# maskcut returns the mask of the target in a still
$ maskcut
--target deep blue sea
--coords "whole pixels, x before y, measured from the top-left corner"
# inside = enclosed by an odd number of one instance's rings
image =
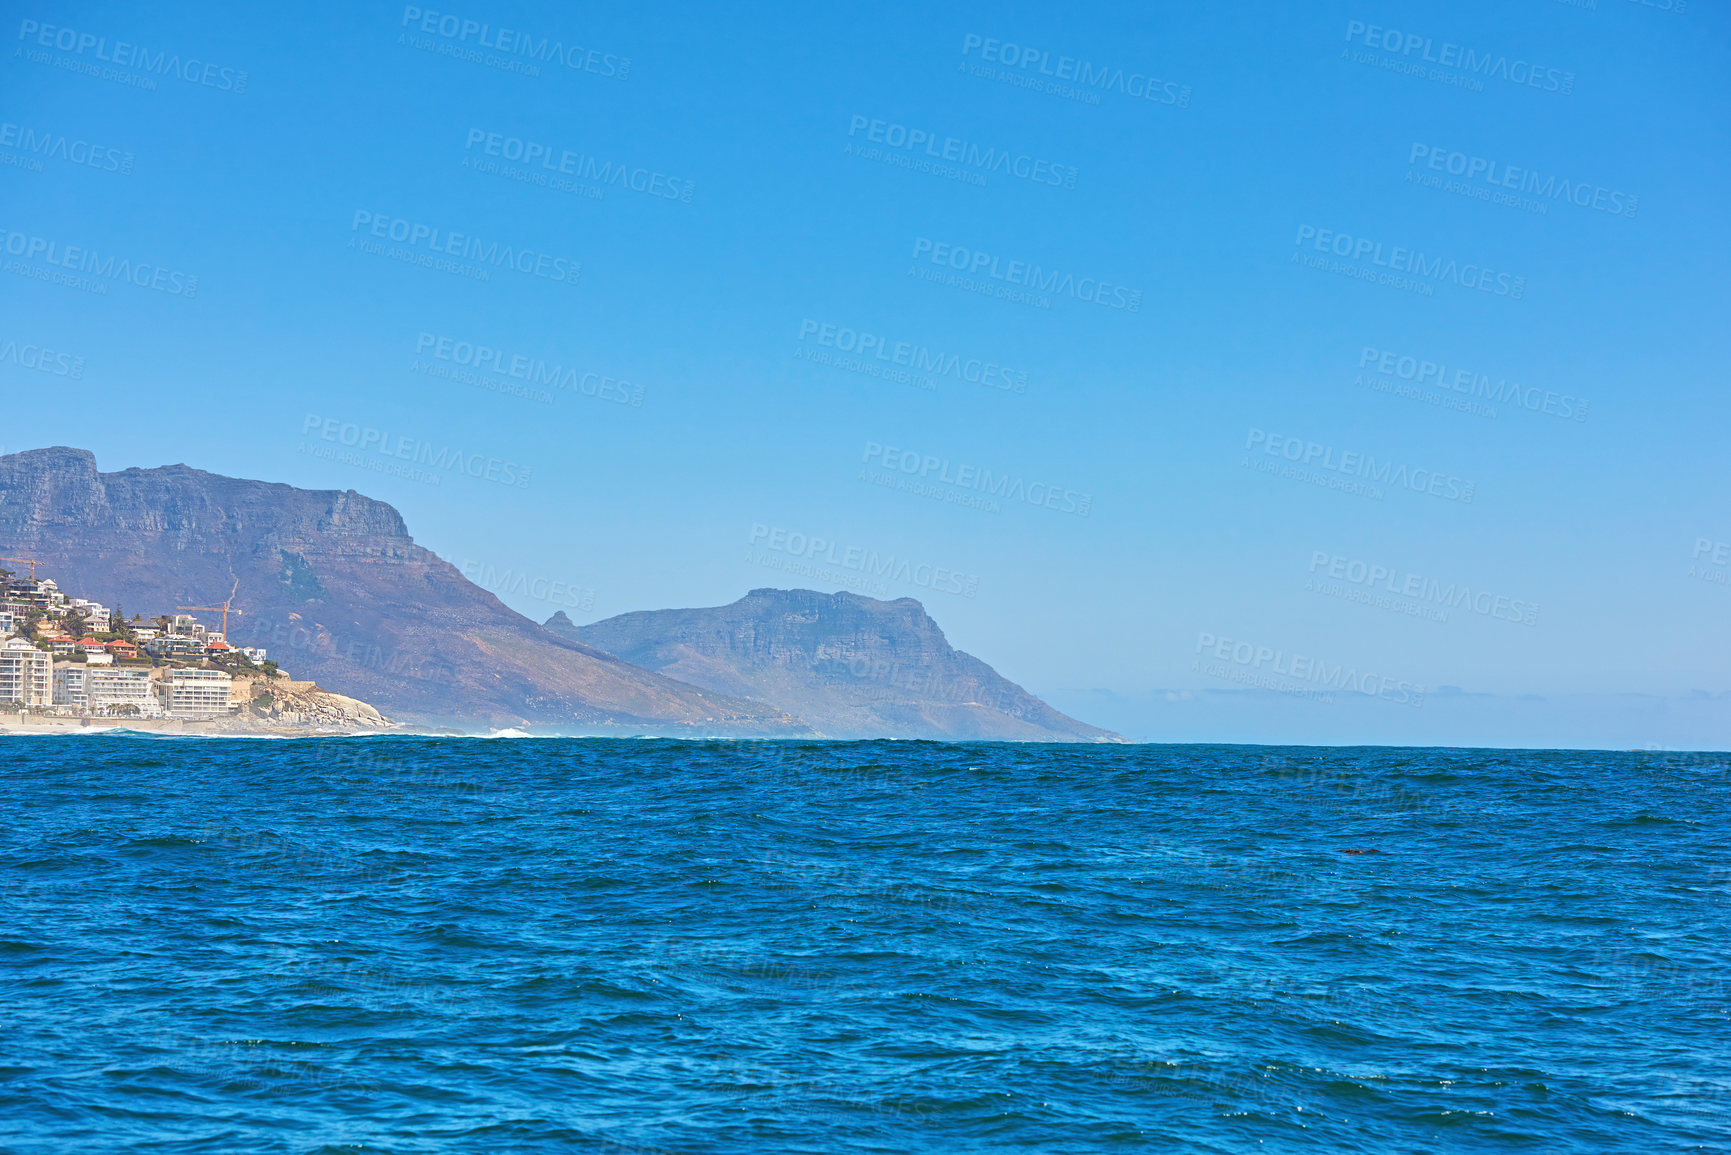
[[[67,735],[0,739],[0,1149],[9,1152],[1074,1152],[1111,1151],[1576,1152],[1731,1151],[1731,756],[1294,748],[402,738],[272,741]]]

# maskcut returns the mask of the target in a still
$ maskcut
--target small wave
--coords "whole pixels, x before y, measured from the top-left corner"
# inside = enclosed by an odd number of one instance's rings
[[[1609,820],[1602,824],[1613,829],[1646,827],[1651,826],[1680,826],[1684,827],[1702,825],[1699,819],[1689,819],[1643,813],[1626,817]]]

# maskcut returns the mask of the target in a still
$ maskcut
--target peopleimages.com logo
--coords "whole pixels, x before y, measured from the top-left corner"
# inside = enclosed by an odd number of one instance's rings
[[[1695,561],[1707,556],[1714,565],[1731,564],[1731,542],[1717,541],[1703,537],[1697,539],[1692,556]]]
[[[965,463],[954,463],[949,459],[868,441],[861,459],[868,466],[875,464],[889,474],[916,479],[923,485],[943,485],[991,498],[1088,517],[1091,511],[1092,495],[1065,487],[1037,481],[1028,483],[1024,478]],[[862,471],[862,478],[870,477]]]
[[[465,558],[459,569],[465,578],[497,595],[516,595],[558,606],[586,611],[593,610],[597,591],[574,582],[557,580],[506,569],[500,570],[490,563]]]
[[[1495,270],[1477,263],[1464,263],[1440,256],[1429,258],[1420,250],[1391,244],[1385,257],[1384,242],[1301,223],[1294,242],[1301,249],[1309,240],[1313,249],[1351,262],[1369,279],[1376,279],[1376,270],[1386,270],[1386,275],[1399,274],[1398,280],[1410,281],[1428,290],[1430,282],[1450,282],[1463,287],[1518,300],[1524,296],[1526,278]],[[1295,250],[1294,260],[1299,261],[1301,254]],[[1371,268],[1366,268],[1360,263],[1368,260]]]
[[[1696,541],[1691,558],[1691,564],[1686,576],[1692,577],[1722,586],[1731,586],[1731,569],[1725,568],[1731,565],[1731,542],[1700,537]]]
[[[1427,387],[1456,393],[1498,404],[1504,404],[1563,419],[1585,421],[1591,403],[1574,395],[1524,386],[1504,378],[1493,381],[1488,375],[1460,367],[1451,374],[1447,364],[1365,345],[1361,350],[1360,369],[1373,368],[1376,374],[1413,383],[1416,387]]]
[[[849,138],[858,138],[863,132],[865,141],[922,156],[929,160],[960,165],[984,174],[997,174],[1056,187],[1075,189],[1079,171],[1075,166],[1061,164],[1017,150],[990,145],[984,146],[952,136],[941,136],[935,131],[855,114],[850,117]]]
[[[502,59],[538,73],[537,64],[559,64],[571,71],[586,72],[606,79],[627,80],[632,59],[565,42],[557,38],[502,26],[497,28],[485,22],[413,6],[405,6],[400,26],[428,37],[436,36],[446,41],[444,54],[460,59],[483,60],[478,48],[502,53]]]
[[[558,283],[576,284],[581,272],[581,263],[531,248],[484,241],[479,237],[401,218],[357,209],[351,223],[351,233],[358,234],[366,227],[366,236],[385,239],[407,247],[411,252],[431,259],[445,255],[495,268],[506,269]]]
[[[1320,585],[1324,578],[1342,581],[1368,592],[1381,592],[1447,609],[1463,609],[1481,616],[1528,626],[1537,626],[1540,609],[1538,603],[1475,589],[1466,583],[1451,582],[1446,585],[1436,579],[1390,566],[1336,555],[1324,550],[1314,550],[1309,570],[1308,590],[1314,584],[1319,592],[1334,592]]]
[[[309,413],[303,418],[303,438],[313,438],[354,450],[357,460],[344,463],[364,464],[367,459],[359,455],[374,454],[388,465],[400,461],[517,488],[527,488],[534,468],[477,452],[470,452],[349,422]],[[327,456],[316,451],[313,456]]]
[[[6,255],[23,259],[5,263],[8,272],[105,295],[110,282],[122,282],[169,295],[190,298],[197,296],[199,277],[149,262],[136,261],[110,253],[105,257],[98,250],[7,229],[0,225],[0,247]]]
[[[132,174],[134,158],[131,152],[54,132],[50,130],[21,126],[11,122],[0,122],[0,148],[16,149],[24,155],[18,159],[29,163],[13,167],[29,167],[33,171],[42,171],[41,160],[46,159],[59,160],[72,165],[125,175]],[[10,158],[0,156],[0,163],[11,163]]]
[[[1518,59],[1511,61],[1506,54],[1478,50],[1448,41],[1437,43],[1432,37],[1353,20],[1347,24],[1346,41],[1389,54],[1394,62],[1409,65],[1415,71],[1426,64],[1453,71],[1464,78],[1480,81],[1499,79],[1512,84],[1564,95],[1572,93],[1575,73]]]
[[[1239,640],[1200,631],[1194,653],[1203,657],[1192,669],[1254,687],[1290,693],[1300,690],[1311,692],[1349,691],[1417,708],[1422,707],[1426,690],[1423,685],[1336,662],[1331,669],[1327,661],[1269,646]],[[1207,658],[1233,666],[1208,666]]]
[[[1509,195],[1512,207],[1527,207],[1515,193],[1537,198],[1536,205],[1542,211],[1548,211],[1548,204],[1559,201],[1613,215],[1634,218],[1638,209],[1639,197],[1592,183],[1561,178],[1554,174],[1543,176],[1533,168],[1504,164],[1493,159],[1451,150],[1443,146],[1414,142],[1410,148],[1408,180],[1413,180],[1413,168],[1460,178],[1462,184],[1486,195]]]
[[[575,365],[549,364],[545,359],[488,345],[422,331],[416,339],[415,350],[417,358],[424,356],[455,367],[471,370],[479,381],[505,379],[522,382],[526,387],[561,390],[619,404],[642,407],[644,386]]]
[[[1356,451],[1341,451],[1332,446],[1251,427],[1244,447],[1248,451],[1261,446],[1263,455],[1293,463],[1300,470],[1323,470],[1343,480],[1340,488],[1358,486],[1361,481],[1404,489],[1452,501],[1472,503],[1476,488],[1476,483],[1434,470],[1415,468],[1386,459],[1379,462],[1373,454]]]
[[[1111,91],[1136,99],[1180,107],[1188,107],[1191,93],[1189,86],[1136,71],[1104,65],[1060,54],[1055,58],[1048,50],[968,33],[963,39],[962,56],[967,58],[977,51],[978,59],[1051,79],[1047,91],[1068,96],[1073,92],[1091,95]]]
[[[1028,376],[1026,372],[995,361],[936,350],[919,343],[897,340],[864,330],[803,317],[798,338],[803,343],[809,339],[816,345],[936,377],[947,377],[959,381],[1019,394],[1027,391]]]
[[[691,203],[694,191],[694,182],[653,169],[595,156],[547,142],[530,140],[472,127],[466,135],[464,152],[521,164],[530,171],[524,174],[528,183],[545,185],[551,177],[567,176],[602,189],[610,186],[656,198]]]
[[[154,52],[144,46],[118,40],[110,45],[106,37],[24,18],[17,39],[40,47],[69,53],[81,58],[88,53],[91,59],[122,68],[134,69],[159,77],[172,77],[190,84],[241,94],[246,91],[248,72],[161,50]],[[82,71],[95,67],[76,61],[69,61],[77,66],[71,71]],[[147,81],[150,87],[154,89],[154,81]]]
[[[85,363],[84,356],[56,350],[48,346],[32,343],[20,343],[14,339],[7,339],[0,343],[0,365],[10,363],[24,369],[76,379],[82,377]]]
[[[1142,291],[1097,278],[1077,275],[1058,269],[1047,269],[1028,261],[1008,259],[986,252],[917,236],[912,256],[917,265],[923,258],[929,264],[953,270],[973,278],[980,277],[1040,293],[1071,297],[1078,301],[1129,312],[1140,312]]]

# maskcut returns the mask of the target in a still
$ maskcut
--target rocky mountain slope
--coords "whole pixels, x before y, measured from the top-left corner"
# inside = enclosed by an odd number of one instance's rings
[[[633,612],[578,628],[560,612],[545,624],[555,635],[599,648],[641,667],[717,693],[760,700],[801,717],[826,736],[840,738],[881,736],[1054,741],[1111,741],[1119,736],[1064,715],[1001,676],[983,661],[953,648],[920,603],[910,597],[888,602],[848,593],[827,594],[806,590],[756,589],[732,605],[714,608]]]
[[[102,473],[88,451],[60,447],[0,456],[0,554],[40,559],[63,588],[133,613],[172,613],[177,605],[219,605],[235,587],[234,604],[246,612],[229,623],[231,642],[265,646],[293,675],[376,706],[395,721],[543,726],[586,732],[800,734],[810,729],[784,711],[673,681],[572,639],[556,637],[515,612],[413,540],[395,508],[352,491],[316,491],[220,476],[180,465]]]

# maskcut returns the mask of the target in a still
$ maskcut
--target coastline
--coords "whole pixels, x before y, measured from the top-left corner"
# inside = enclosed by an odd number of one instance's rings
[[[169,718],[119,718],[36,716],[0,712],[0,735],[93,734],[119,731],[136,733],[188,735],[223,738],[368,736],[408,732],[396,726],[339,728],[287,724],[271,724],[258,719],[244,722],[232,717],[203,719]]]

